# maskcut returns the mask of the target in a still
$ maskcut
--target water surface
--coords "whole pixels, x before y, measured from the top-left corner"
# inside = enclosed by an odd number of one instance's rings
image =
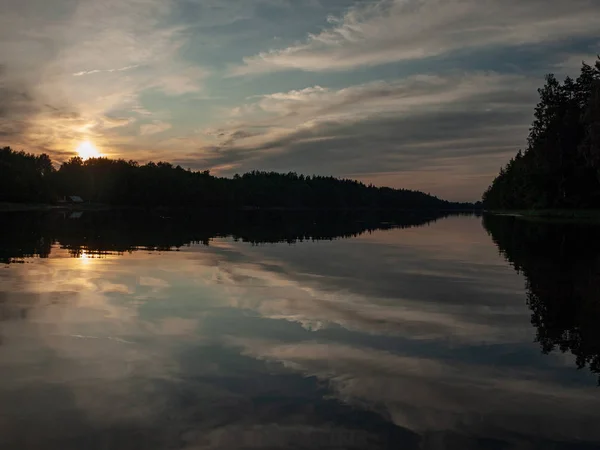
[[[135,214],[4,214],[0,218],[0,449],[278,449],[282,448],[509,449],[600,449],[600,391],[597,385],[600,368],[600,245],[595,238],[600,228],[589,225],[547,224],[503,217],[452,216],[358,217],[350,214],[298,215],[280,213],[182,217]]]

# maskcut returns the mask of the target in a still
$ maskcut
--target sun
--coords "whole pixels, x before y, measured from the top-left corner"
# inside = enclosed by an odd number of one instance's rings
[[[82,141],[76,149],[78,156],[85,160],[92,158],[97,158],[102,156],[96,147],[89,141]]]

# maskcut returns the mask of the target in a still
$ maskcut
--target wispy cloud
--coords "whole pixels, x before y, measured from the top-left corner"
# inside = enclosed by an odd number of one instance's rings
[[[113,69],[97,69],[77,72],[72,75],[76,76],[81,76],[88,75],[105,72],[108,73],[117,72],[121,72],[137,68],[140,65],[133,65],[129,66],[126,66],[121,68]]]
[[[155,121],[149,124],[144,124],[140,126],[140,134],[144,136],[145,135],[151,135],[163,132],[172,128],[172,125],[169,123],[159,121]]]
[[[523,76],[488,73],[455,73],[443,75],[422,75],[387,82],[381,81],[339,89],[318,86],[252,98],[250,102],[235,108],[229,125],[207,133],[207,137],[214,141],[214,149],[204,151],[204,164],[234,164],[239,171],[251,168],[282,170],[290,166],[301,172],[322,173],[324,168],[339,175],[396,172],[398,177],[392,184],[428,189],[433,179],[440,178],[439,170],[443,170],[446,177],[477,170],[465,158],[483,154],[490,162],[485,169],[489,177],[508,152],[515,151],[525,138],[530,111],[536,100],[535,87],[540,80]],[[441,195],[462,197],[464,193],[436,192],[441,186],[431,190]],[[424,177],[421,171],[437,169],[437,173]],[[244,139],[231,139],[242,135]]]
[[[163,0],[137,0],[130,2],[111,0],[100,2],[85,0],[74,3],[61,0],[61,8],[52,11],[55,17],[44,21],[35,12],[44,10],[44,2],[33,0],[40,5],[26,14],[13,14],[0,20],[3,30],[0,36],[7,43],[4,54],[7,75],[16,81],[24,74],[20,83],[31,98],[32,106],[50,104],[59,109],[77,113],[77,122],[66,116],[59,116],[51,109],[38,106],[35,114],[29,113],[23,120],[25,124],[16,131],[22,134],[11,145],[17,145],[21,142],[30,148],[54,148],[57,152],[76,146],[78,140],[93,138],[100,147],[105,146],[123,131],[124,126],[135,121],[135,115],[147,110],[142,105],[141,97],[148,92],[157,92],[164,96],[177,96],[202,90],[208,71],[194,63],[181,59],[180,50],[187,39],[182,33],[186,28],[168,21],[173,5]],[[143,127],[146,133],[157,133],[166,129],[164,124]],[[33,46],[32,42],[49,42],[57,51],[49,52],[41,46]]]
[[[136,119],[129,117],[122,118],[120,117],[116,117],[104,116],[103,119],[103,124],[104,128],[109,128],[122,127],[134,123]]]
[[[353,8],[341,17],[330,17],[331,27],[316,34],[310,34],[305,41],[285,48],[272,50],[245,58],[243,64],[232,67],[230,74],[235,76],[293,69],[312,71],[346,70],[361,66],[373,66],[393,62],[426,58],[452,52],[503,46],[546,43],[581,37],[596,37],[600,21],[596,2],[589,0],[575,0],[568,2],[557,0],[502,1],[498,0],[481,1],[477,0],[382,0]]]

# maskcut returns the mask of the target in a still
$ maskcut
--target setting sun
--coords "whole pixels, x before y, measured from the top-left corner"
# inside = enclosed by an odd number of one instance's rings
[[[102,156],[96,147],[89,141],[85,141],[80,143],[76,150],[77,154],[84,160],[92,158],[97,158]]]

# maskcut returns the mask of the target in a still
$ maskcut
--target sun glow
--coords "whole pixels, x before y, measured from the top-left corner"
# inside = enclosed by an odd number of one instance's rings
[[[79,260],[83,265],[87,265],[91,262],[92,256],[88,254],[84,249],[79,256]]]
[[[85,141],[80,143],[76,150],[78,156],[85,160],[92,158],[97,158],[102,156],[96,147],[89,141]]]

